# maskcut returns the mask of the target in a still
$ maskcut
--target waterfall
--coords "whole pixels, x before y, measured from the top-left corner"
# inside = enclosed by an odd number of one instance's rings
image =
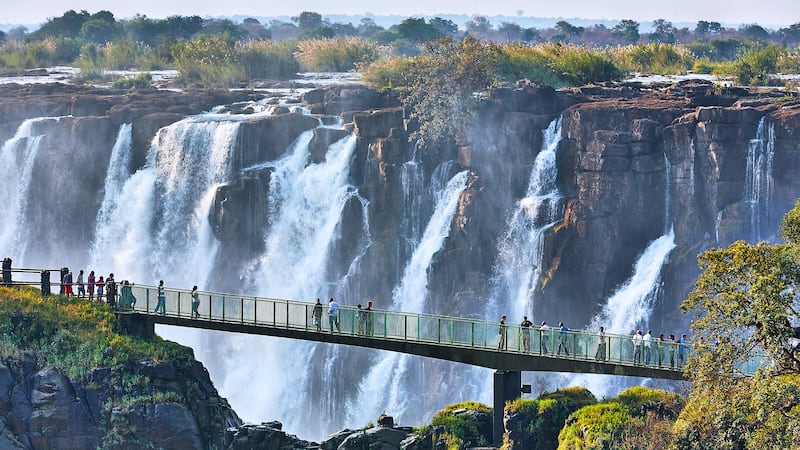
[[[766,125],[765,116],[759,122],[755,138],[750,141],[746,164],[746,174],[745,199],[750,205],[751,242],[754,243],[763,239],[762,233],[765,227],[769,226],[770,214],[770,202],[773,184],[773,164],[775,141],[774,124]]]
[[[589,329],[594,330],[603,325],[607,333],[628,334],[637,328],[646,325],[651,313],[654,296],[660,283],[661,271],[671,251],[675,246],[674,228],[670,228],[666,234],[651,242],[637,260],[631,278],[618,288],[607,301],[600,312],[593,320]]]
[[[427,298],[427,270],[435,254],[442,248],[449,233],[461,193],[466,187],[468,171],[462,171],[454,176],[437,195],[433,213],[424,231],[421,239],[405,268],[399,285],[394,289],[392,309],[407,312],[424,312],[425,302]],[[407,389],[414,384],[407,381],[409,367],[415,360],[407,355],[387,352],[383,352],[372,366],[364,382],[359,387],[358,399],[348,406],[348,422],[363,423],[375,417],[381,410],[391,410],[396,419],[402,418],[408,407],[408,399],[414,395]]]
[[[352,277],[369,242],[369,228],[364,220],[360,252],[353,261],[346,262],[349,268],[343,280],[331,280],[327,273],[331,246],[339,237],[339,225],[344,207],[350,199],[358,200],[366,212],[366,202],[349,183],[349,174],[357,139],[353,133],[331,145],[323,162],[308,165],[309,147],[313,133],[309,131],[301,135],[282,158],[269,164],[273,170],[270,182],[268,204],[270,221],[264,233],[265,250],[245,277],[255,283],[254,292],[264,296],[312,301],[316,298],[336,297],[340,303],[347,304],[347,299],[339,297],[346,292],[348,279]],[[347,390],[348,386],[337,386],[343,381],[336,372],[340,346],[326,346],[313,343],[255,336],[229,335],[225,340],[226,350],[224,354],[207,355],[205,363],[221,376],[214,380],[221,393],[227,397],[244,419],[259,420],[267,417],[280,419],[288,429],[303,430],[314,437],[330,427],[330,422],[341,419],[336,413],[335,399],[341,397],[337,389]],[[311,387],[315,381],[324,383],[324,393],[315,399]],[[316,411],[315,420],[309,421],[309,411]]]
[[[59,118],[55,117],[44,117],[25,120],[18,128],[14,136],[5,142],[0,152],[0,198],[4,205],[4,217],[3,226],[0,232],[0,255],[13,255],[17,266],[23,265],[29,236],[27,232],[33,228],[26,225],[26,212],[30,195],[31,182],[33,174],[34,165],[41,142],[44,136],[40,124],[58,122]]]
[[[498,315],[498,309],[505,308],[510,317],[519,318],[531,312],[537,287],[540,279],[545,237],[547,231],[561,220],[561,209],[560,194],[556,185],[557,172],[556,153],[561,137],[561,116],[551,122],[547,129],[543,131],[543,147],[535,158],[525,197],[520,200],[512,214],[505,232],[498,245],[498,262],[494,270],[496,283],[492,302],[487,313],[491,317]]]
[[[212,266],[218,243],[213,236],[207,217],[217,187],[229,179],[231,154],[236,138],[240,121],[225,120],[215,115],[199,115],[182,120],[159,130],[149,150],[145,166],[126,180],[125,129],[121,129],[106,179],[106,194],[96,227],[92,266],[110,268],[122,273],[117,276],[154,282],[161,277],[174,286],[204,285]]]

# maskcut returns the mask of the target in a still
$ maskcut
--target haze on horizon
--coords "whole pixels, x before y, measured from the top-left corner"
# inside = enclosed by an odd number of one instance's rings
[[[118,20],[129,19],[139,14],[152,18],[163,18],[174,15],[198,15],[202,17],[226,17],[239,16],[262,17],[295,16],[304,11],[313,11],[323,15],[430,16],[450,14],[480,15],[488,17],[499,16],[603,20],[633,19],[645,25],[657,19],[664,19],[676,23],[695,23],[700,20],[721,22],[724,26],[754,24],[776,29],[800,22],[800,0],[764,0],[755,7],[753,3],[735,2],[728,0],[673,0],[662,2],[643,2],[639,0],[617,0],[610,2],[591,0],[577,0],[537,2],[514,0],[442,0],[434,3],[429,0],[407,0],[400,2],[365,0],[349,0],[342,2],[327,0],[301,0],[293,2],[279,2],[272,0],[240,0],[230,3],[213,0],[140,0],[133,2],[110,2],[106,0],[40,0],[33,2],[25,2],[4,8],[0,15],[0,23],[29,25],[40,24],[69,10],[94,12],[105,10],[112,12]]]

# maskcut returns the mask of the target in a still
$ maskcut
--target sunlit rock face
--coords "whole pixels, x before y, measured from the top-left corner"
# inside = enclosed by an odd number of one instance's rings
[[[534,86],[495,89],[480,102],[475,122],[456,143],[421,149],[407,139],[417,126],[393,97],[354,85],[307,90],[300,100],[278,104],[277,97],[255,92],[191,93],[143,92],[138,95],[63,86],[32,88],[0,86],[0,137],[3,141],[0,189],[13,224],[0,231],[0,250],[22,265],[37,267],[90,267],[147,283],[163,278],[175,286],[308,300],[333,296],[344,306],[374,300],[376,308],[498,319],[504,313],[516,324],[523,315],[580,329],[624,314],[633,324],[672,331],[686,328],[677,308],[697,273],[696,253],[737,240],[773,239],[779,220],[800,194],[800,109],[792,103],[753,102],[747,90],[736,90],[720,97],[707,84],[696,82],[664,86],[619,85],[562,91]],[[359,426],[386,410],[401,424],[419,424],[444,405],[462,400],[487,400],[489,373],[453,364],[383,355],[366,350],[257,338],[175,333],[195,348],[221,391],[243,417],[252,421],[277,420],[315,440],[346,426]],[[268,373],[268,389],[248,391],[243,373]],[[608,303],[630,295],[640,296],[633,312]],[[643,283],[636,264],[654,267]],[[307,424],[306,410],[319,411],[319,420]]]

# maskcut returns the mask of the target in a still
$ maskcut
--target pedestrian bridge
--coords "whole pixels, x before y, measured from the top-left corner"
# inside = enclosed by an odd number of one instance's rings
[[[166,301],[164,314],[153,312],[157,303],[157,287],[137,284],[131,288],[137,302],[129,309],[122,298],[118,299],[119,314],[132,316],[127,319],[151,326],[157,324],[242,333],[347,345],[397,352],[451,361],[503,371],[569,372],[682,380],[684,375],[678,360],[677,344],[652,345],[648,364],[634,362],[633,342],[630,335],[606,334],[605,359],[598,355],[599,336],[594,332],[570,331],[561,336],[557,329],[542,331],[537,328],[524,330],[518,325],[508,324],[505,347],[499,349],[499,323],[480,319],[373,309],[369,319],[359,324],[357,307],[339,305],[340,328],[332,332],[329,325],[327,301],[323,301],[322,330],[318,331],[312,316],[314,303],[280,299],[205,292],[200,293],[199,317],[192,317],[190,290],[165,289]],[[562,340],[566,345],[566,351],[557,351]],[[530,336],[530,345],[526,346],[526,335]],[[692,351],[687,344],[686,355]],[[661,367],[657,364],[661,353]]]

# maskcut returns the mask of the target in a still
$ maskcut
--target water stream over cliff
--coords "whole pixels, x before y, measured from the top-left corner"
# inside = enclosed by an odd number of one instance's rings
[[[773,186],[772,172],[775,147],[775,135],[774,124],[768,124],[763,116],[758,125],[756,136],[750,141],[749,150],[747,155],[745,200],[749,203],[750,207],[751,242],[755,243],[764,239],[765,226],[769,224],[770,216],[770,202]]]

